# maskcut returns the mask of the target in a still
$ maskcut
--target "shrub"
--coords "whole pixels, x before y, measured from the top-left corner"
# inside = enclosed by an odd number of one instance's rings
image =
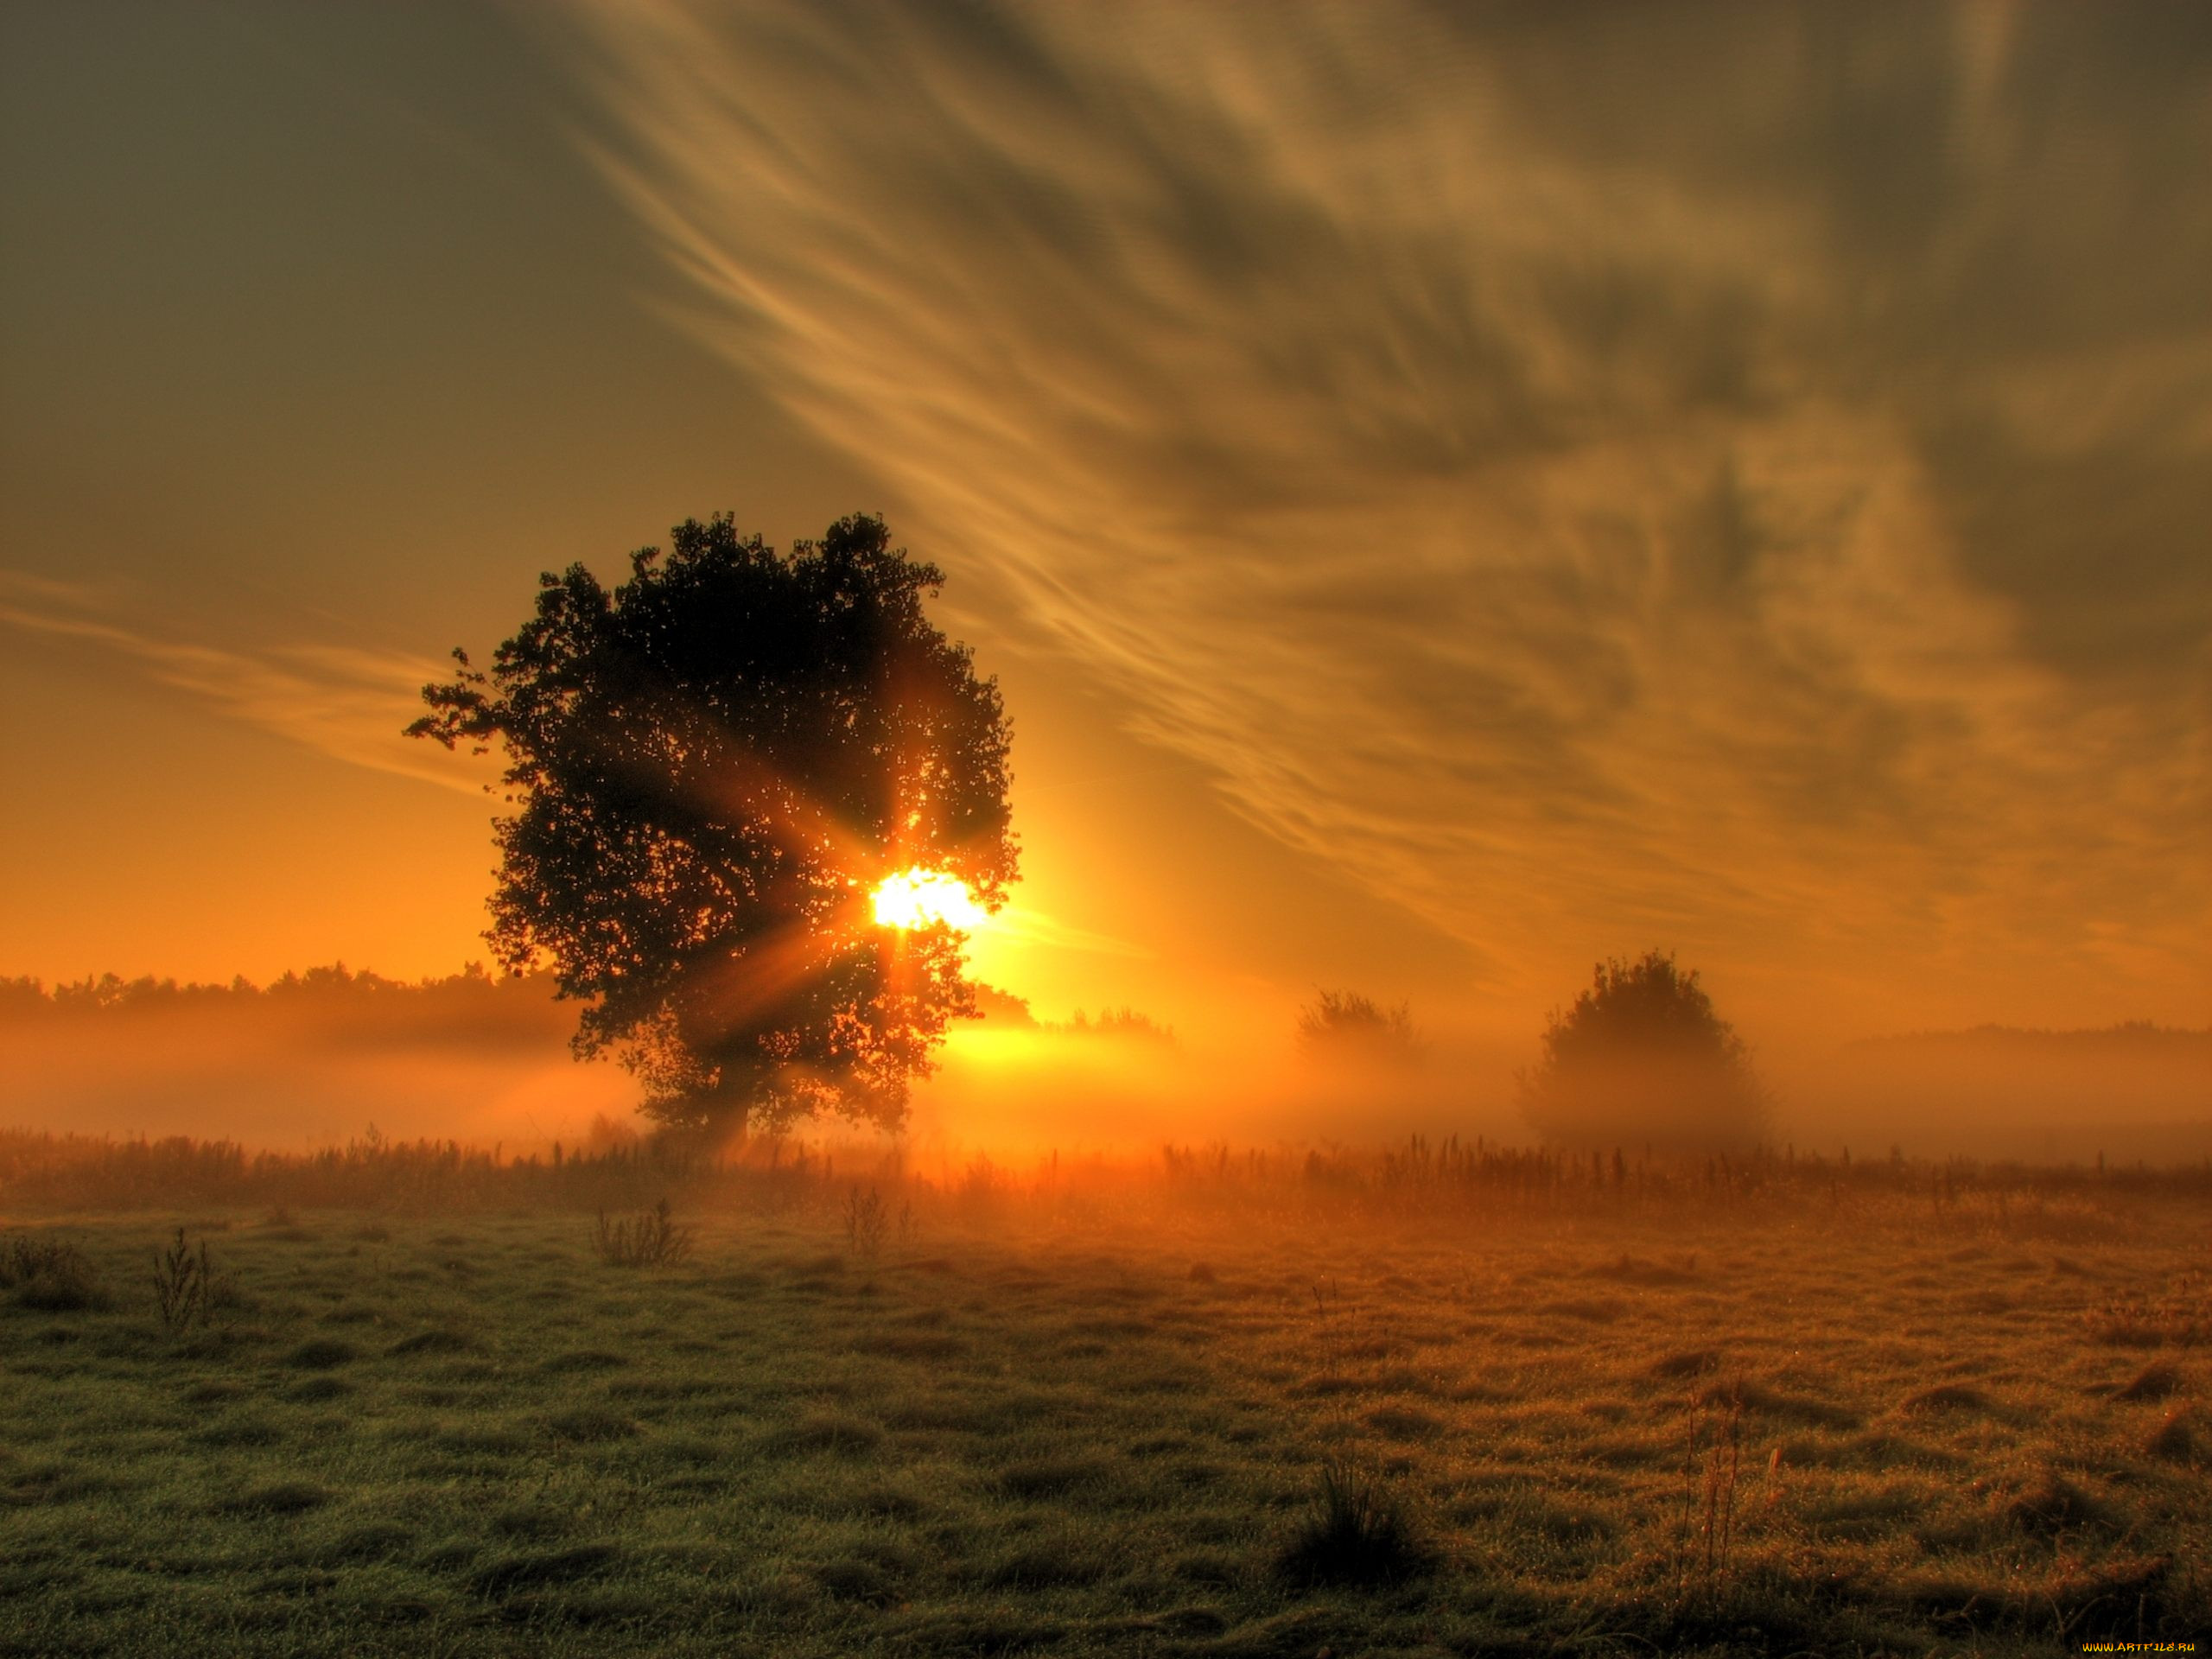
[[[652,1267],[674,1263],[690,1255],[695,1239],[692,1228],[674,1224],[669,1202],[664,1198],[649,1211],[632,1220],[611,1220],[602,1211],[596,1218],[595,1243],[602,1260],[611,1266]]]

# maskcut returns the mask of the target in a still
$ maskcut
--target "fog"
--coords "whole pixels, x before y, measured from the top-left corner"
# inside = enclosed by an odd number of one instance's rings
[[[575,1014],[543,978],[495,980],[475,971],[411,986],[338,967],[289,976],[264,989],[105,979],[47,991],[26,981],[0,982],[0,1124],[54,1132],[233,1139],[251,1147],[291,1152],[365,1137],[449,1139],[520,1155],[648,1123],[633,1116],[640,1091],[619,1065],[575,1062],[566,1046]],[[1414,1135],[1532,1144],[1516,1103],[1516,1071],[1535,1059],[1536,1043],[1428,1030],[1418,1052],[1388,1063],[1317,1058],[1295,1045],[1295,1009],[1283,1009],[1277,1045],[1173,1030],[1171,1022],[1122,1009],[1040,1017],[1016,997],[986,993],[982,1019],[957,1024],[933,1076],[917,1084],[901,1147],[915,1168],[956,1167],[979,1155],[1019,1164],[1059,1156],[1152,1155],[1162,1146],[1382,1145]],[[2212,1155],[2212,1033],[2134,1026],[2094,1032],[1980,1031],[1909,1034],[1758,1056],[1772,1100],[1770,1140],[1803,1152],[2058,1162],[2191,1162]],[[845,1126],[823,1122],[801,1132],[843,1134]],[[1633,1149],[1639,1127],[1630,1121],[1619,1137]]]
[[[253,1148],[294,1152],[377,1134],[390,1139],[438,1138],[515,1149],[587,1136],[595,1116],[628,1117],[638,1096],[631,1079],[613,1066],[576,1065],[565,1048],[575,1010],[555,1001],[548,980],[495,980],[475,972],[411,987],[339,968],[283,979],[266,989],[110,980],[35,995],[18,980],[0,1000],[0,1119],[15,1127],[106,1135],[234,1139]]]

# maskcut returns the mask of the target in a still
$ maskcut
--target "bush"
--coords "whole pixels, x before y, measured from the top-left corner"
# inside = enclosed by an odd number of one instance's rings
[[[0,1288],[12,1289],[20,1306],[47,1312],[82,1311],[106,1306],[108,1298],[89,1259],[73,1243],[66,1240],[19,1236],[9,1239],[0,1252]]]
[[[669,1202],[664,1198],[650,1211],[632,1220],[611,1220],[602,1211],[596,1218],[595,1240],[600,1256],[610,1266],[651,1267],[673,1263],[689,1256],[694,1243],[693,1229],[674,1224]]]
[[[1674,1150],[1719,1151],[1756,1145],[1765,1123],[1769,1101],[1751,1065],[1749,1047],[1716,1012],[1694,969],[1683,972],[1670,956],[1654,950],[1633,963],[1617,959],[1597,964],[1593,983],[1566,1013],[1554,1012],[1543,1035],[1541,1060],[1520,1076],[1521,1103],[1529,1123],[1550,1142],[1577,1147],[1660,1146]]]

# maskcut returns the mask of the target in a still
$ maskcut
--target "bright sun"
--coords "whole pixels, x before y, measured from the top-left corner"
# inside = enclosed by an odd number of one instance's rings
[[[874,918],[877,924],[906,930],[942,922],[965,931],[985,920],[987,912],[976,903],[965,885],[955,876],[916,867],[887,877],[873,893]]]

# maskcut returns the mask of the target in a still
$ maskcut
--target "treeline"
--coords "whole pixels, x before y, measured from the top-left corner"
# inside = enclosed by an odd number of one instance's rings
[[[147,976],[128,981],[112,973],[47,988],[34,978],[0,978],[0,1031],[67,1044],[127,1030],[146,1058],[165,1053],[168,1040],[213,1039],[246,1044],[309,1042],[318,1048],[409,1045],[540,1047],[562,1042],[573,1025],[573,1012],[556,1004],[551,976],[494,976],[475,963],[454,975],[409,982],[339,963],[287,973],[264,987],[241,976],[222,984]]]
[[[1075,1009],[1066,1022],[1039,1020],[1028,999],[980,982],[974,986],[978,1015],[988,1023],[1052,1035],[1126,1039],[1171,1047],[1178,1044],[1174,1029],[1126,1005],[1119,1008],[1102,1007],[1095,1017],[1081,1008]]]
[[[0,976],[0,1023],[127,1019],[188,1014],[309,1013],[339,1020],[354,1012],[374,1019],[423,1019],[443,1014],[474,1026],[509,1011],[536,1029],[546,1023],[539,1014],[555,995],[552,975],[494,976],[475,963],[452,975],[408,982],[337,963],[286,973],[263,987],[241,976],[220,983],[147,976],[128,980],[112,972],[48,987],[39,978]],[[1094,1017],[1077,1008],[1067,1022],[1039,1021],[1027,1000],[988,985],[976,986],[978,1012],[988,1021],[1048,1033],[1129,1039],[1173,1046],[1174,1030],[1132,1008],[1103,1009]]]
[[[476,963],[453,975],[407,982],[366,970],[353,971],[341,962],[296,973],[289,970],[264,988],[240,976],[224,984],[148,976],[128,981],[111,972],[48,988],[38,978],[0,976],[0,1018],[25,1019],[54,1015],[99,1016],[316,1002],[354,1005],[466,1001],[478,1007],[494,997],[525,995],[534,1001],[546,997],[550,979],[495,978]]]

